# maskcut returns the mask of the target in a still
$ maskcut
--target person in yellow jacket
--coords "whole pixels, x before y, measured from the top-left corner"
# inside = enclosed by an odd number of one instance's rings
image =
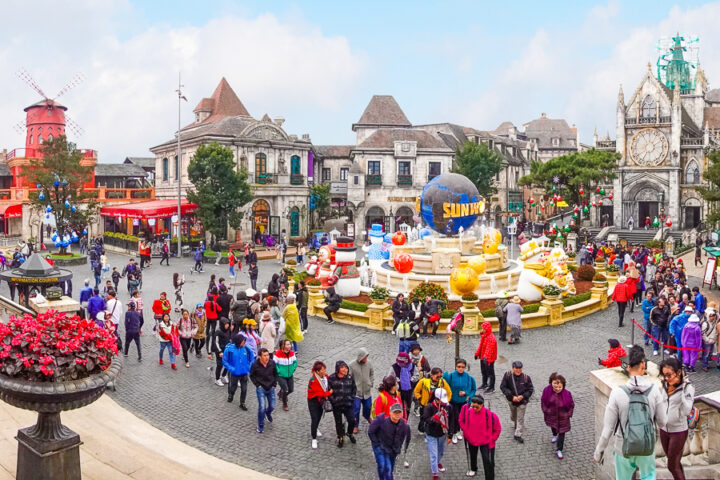
[[[298,342],[304,341],[304,337],[300,327],[299,316],[299,312],[295,303],[295,294],[288,294],[286,298],[286,306],[283,311],[282,316],[285,320],[285,338],[292,342],[294,352],[298,352]]]
[[[420,401],[421,411],[434,398],[435,390],[438,388],[443,388],[447,393],[448,402],[452,396],[451,386],[442,378],[443,372],[441,368],[435,367],[430,371],[430,376],[422,379],[418,382],[414,390],[414,395]]]

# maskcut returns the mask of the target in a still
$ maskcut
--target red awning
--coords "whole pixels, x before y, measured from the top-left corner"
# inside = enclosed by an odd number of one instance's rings
[[[0,216],[3,216],[5,218],[13,218],[22,217],[22,204],[9,204],[5,205],[0,205]]]
[[[116,217],[144,219],[154,219],[170,217],[177,214],[178,206],[177,200],[171,199],[163,199],[137,203],[105,207],[101,208],[99,215],[109,217]],[[184,198],[181,203],[181,213],[184,215],[192,213],[197,209],[197,205],[189,202]]]

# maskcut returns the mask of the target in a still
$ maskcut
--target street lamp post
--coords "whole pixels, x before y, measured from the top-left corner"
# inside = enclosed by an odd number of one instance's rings
[[[517,232],[517,225],[515,221],[514,222],[514,217],[510,217],[507,230],[509,235],[511,239],[510,258],[514,258],[514,250],[515,236]]]
[[[182,93],[181,75],[179,72],[178,81],[178,87],[177,91],[178,97],[178,122],[177,145],[176,176],[178,184],[178,189],[177,193],[178,195],[177,218],[178,223],[177,238],[177,254],[178,258],[181,258],[182,247],[181,232],[181,203],[182,199],[181,180],[182,180],[181,169],[181,100],[187,101],[187,99]]]

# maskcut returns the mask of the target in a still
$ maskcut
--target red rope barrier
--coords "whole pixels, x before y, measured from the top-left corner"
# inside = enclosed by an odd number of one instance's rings
[[[701,352],[708,351],[700,348],[680,347],[673,346],[668,344],[665,344],[661,341],[655,338],[633,319],[632,321],[639,329],[656,343],[662,346],[662,348],[668,348],[680,351],[684,350]],[[710,354],[714,350],[709,350]]]

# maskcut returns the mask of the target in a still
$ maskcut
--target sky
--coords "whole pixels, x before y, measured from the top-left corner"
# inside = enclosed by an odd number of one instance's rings
[[[618,88],[622,84],[627,99],[657,57],[656,40],[676,34],[699,37],[699,59],[712,88],[720,86],[720,44],[720,2],[621,1],[583,2],[376,1],[350,2],[324,1],[155,1],[103,0],[32,1],[8,0],[0,4],[3,31],[0,46],[0,149],[24,147],[24,133],[15,126],[24,120],[23,108],[42,99],[15,74],[24,68],[51,99],[79,72],[85,80],[57,100],[68,107],[67,115],[84,129],[79,137],[69,131],[69,138],[80,147],[98,149],[101,163],[122,162],[126,156],[152,156],[149,148],[173,138],[178,122],[177,90],[179,73],[188,102],[181,105],[182,125],[192,122],[192,110],[203,97],[209,97],[224,75],[254,118],[283,116],[288,134],[309,134],[314,145],[354,144],[352,128],[373,94],[392,94],[413,124],[452,122],[482,130],[493,130],[505,120],[521,125],[545,113],[552,118],[563,118],[579,128],[581,142],[592,143],[593,130],[613,136]]]

